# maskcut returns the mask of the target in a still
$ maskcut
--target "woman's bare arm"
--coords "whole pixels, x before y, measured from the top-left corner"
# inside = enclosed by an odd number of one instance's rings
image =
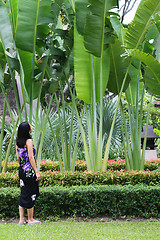
[[[20,163],[19,155],[17,149],[18,147],[16,145],[16,153],[17,159],[20,165]]]

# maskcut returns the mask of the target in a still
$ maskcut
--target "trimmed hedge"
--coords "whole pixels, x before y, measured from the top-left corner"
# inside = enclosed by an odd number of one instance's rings
[[[65,172],[63,173],[59,172],[55,172],[47,171],[49,172],[42,173],[41,177],[40,186],[52,186],[56,185],[69,186],[76,186],[97,184],[98,185],[126,185],[130,184],[134,185],[142,183],[148,185],[159,185],[160,183],[160,172],[156,171],[155,172],[151,171],[144,172],[144,171],[139,172],[133,171],[129,172],[123,171],[116,171],[110,172],[112,171],[104,172],[87,172],[89,171],[81,172]]]
[[[126,186],[93,186],[85,186],[65,188],[63,187],[56,187],[40,188],[40,196],[36,202],[35,211],[36,217],[42,218],[44,219],[55,216],[59,217],[68,216],[93,217],[104,215],[109,216],[116,218],[122,216],[128,216],[143,217],[147,218],[152,217],[160,217],[160,187],[140,186],[141,185],[133,186],[130,185]],[[19,188],[0,188],[0,216],[5,218],[18,217],[18,203],[20,192]]]
[[[59,171],[59,163],[58,161],[54,161],[42,160],[40,164],[40,169],[42,172],[51,170],[52,171]],[[121,159],[116,159],[118,160],[108,160],[107,170],[112,170],[114,171],[119,170],[126,169],[126,165],[125,160]],[[146,161],[145,162],[144,168],[147,172],[148,170],[150,171],[157,170],[160,166],[160,159],[156,159],[158,160]],[[86,161],[84,160],[77,160],[75,166],[75,171],[86,171],[87,169]],[[7,166],[7,171],[11,172],[12,171],[17,171],[17,170],[19,166],[18,162],[9,162]],[[2,164],[3,166],[3,163]]]
[[[54,185],[63,186],[76,186],[97,184],[98,185],[126,185],[130,184],[134,185],[142,183],[148,185],[152,186],[155,185],[160,185],[160,171],[142,171],[138,172],[134,171],[129,172],[125,171],[119,171],[97,172],[90,172],[86,171],[82,172],[57,172],[48,171],[46,172],[42,172],[41,175],[40,185],[41,187],[46,186],[56,186]],[[18,173],[13,173],[6,172],[8,173],[1,173],[0,176],[0,187],[15,187],[19,186],[19,180]]]

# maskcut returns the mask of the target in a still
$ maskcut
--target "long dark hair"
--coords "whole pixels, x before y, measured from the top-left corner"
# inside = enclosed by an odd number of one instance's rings
[[[31,139],[32,138],[29,132],[31,130],[30,127],[29,123],[27,122],[23,122],[19,125],[17,133],[16,144],[19,148],[23,148],[25,146],[26,142],[27,139]]]

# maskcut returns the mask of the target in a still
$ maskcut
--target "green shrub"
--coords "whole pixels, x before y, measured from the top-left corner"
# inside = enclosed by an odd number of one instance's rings
[[[152,186],[155,185],[159,185],[160,183],[160,171],[139,171],[141,172],[133,171],[129,172],[120,170],[122,171],[95,172],[90,172],[86,171],[82,172],[76,171],[78,172],[60,172],[52,171],[42,172],[41,175],[40,185],[41,187],[46,186],[56,186],[54,185],[63,186],[72,186],[91,185],[95,184],[100,185],[126,185],[130,184],[135,185],[141,183]],[[19,186],[19,184],[18,173],[10,172],[12,173],[6,172],[8,173],[1,173],[0,176],[0,187],[15,187]]]
[[[85,186],[65,188],[63,187],[56,187],[40,188],[40,197],[37,199],[35,209],[36,216],[45,219],[51,216],[60,216],[58,217],[67,216],[95,217],[102,215],[114,217],[127,216],[146,217],[144,218],[155,217],[160,217],[160,187],[153,187],[139,185],[135,186],[127,185],[129,186]],[[1,217],[18,217],[18,202],[19,198],[20,190],[16,188],[0,188],[0,213]]]
[[[0,173],[0,187],[19,187],[19,181],[18,172],[8,172],[4,173]]]

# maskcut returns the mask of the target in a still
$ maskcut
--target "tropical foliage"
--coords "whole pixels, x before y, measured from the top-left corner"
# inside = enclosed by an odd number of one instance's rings
[[[40,106],[40,99],[43,105],[46,92],[53,95],[57,88],[58,80],[66,78],[70,75],[70,66],[68,63],[72,48],[72,41],[70,42],[71,31],[64,31],[62,27],[61,18],[59,18],[59,14],[62,7],[62,1],[41,1],[37,0],[31,1],[12,1],[1,1],[0,4],[1,19],[0,26],[0,45],[1,55],[4,59],[1,64],[1,89],[5,97],[5,103],[8,107],[14,128],[13,136],[16,132],[16,129],[8,101],[7,96],[7,90],[10,83],[13,86],[18,110],[19,120],[22,121],[23,116],[22,116],[18,98],[16,86],[15,71],[19,72],[20,78],[20,83],[22,91],[22,97],[25,119],[32,123],[33,117],[34,119],[35,131],[33,139],[37,149],[39,149],[38,157],[40,161],[40,153],[41,149],[38,146],[36,141],[38,119],[41,113],[39,112]],[[6,78],[4,72],[6,64],[8,64],[9,72]],[[36,108],[36,113],[33,112],[33,100],[37,99]],[[42,133],[39,144],[42,146],[43,138],[44,134]],[[2,145],[3,132],[1,134],[1,149]],[[48,113],[51,104],[51,100],[48,106]],[[29,107],[29,111],[27,111],[27,107],[26,102]],[[6,107],[4,105],[4,117]],[[65,44],[68,40],[69,44]],[[44,124],[43,129],[44,131],[45,126]],[[46,121],[48,118],[46,115]]]
[[[160,4],[159,0],[142,0],[131,24],[126,29],[119,20],[118,0],[22,0],[12,0],[4,1],[0,0],[0,86],[5,98],[0,141],[0,148],[3,149],[3,132],[5,121],[6,106],[8,107],[13,127],[11,138],[4,165],[5,170],[10,150],[18,123],[24,119],[33,122],[34,128],[33,140],[37,149],[37,157],[39,164],[45,136],[45,129],[50,128],[58,157],[62,168],[62,161],[66,170],[74,168],[78,139],[74,148],[72,144],[75,112],[79,126],[77,137],[81,134],[83,141],[88,170],[106,170],[112,138],[116,125],[117,117],[121,104],[122,91],[124,92],[128,103],[130,127],[129,135],[125,119],[122,124],[122,132],[123,138],[128,145],[124,145],[126,157],[128,164],[128,169],[143,169],[144,155],[140,153],[140,134],[142,123],[143,91],[144,87],[151,95],[160,96],[159,55],[160,18],[159,14]],[[106,114],[103,104],[103,98],[106,93],[106,88],[111,92],[118,95],[115,111],[109,133],[104,135],[104,121]],[[72,101],[70,117],[66,118],[65,91],[68,82],[72,79],[74,74],[76,97],[73,90],[74,83],[69,92],[69,101]],[[8,90],[11,86],[14,90],[18,113],[16,123],[8,101]],[[58,117],[61,145],[57,144],[59,137],[56,133],[56,128],[49,115],[53,98],[56,112],[52,115]],[[19,82],[22,90],[23,103],[19,104],[16,86],[17,81],[15,72],[20,76]],[[77,107],[77,97],[84,102],[84,107]],[[87,119],[87,128],[83,123],[84,114]],[[141,101],[140,115],[138,110]],[[121,110],[122,118],[126,119]],[[36,99],[36,108],[33,104]],[[132,157],[136,151],[136,157]],[[139,161],[135,162],[138,156]],[[44,121],[39,121],[40,117]],[[45,105],[45,110],[42,109]]]
[[[113,9],[116,5],[114,1],[110,1],[111,5],[108,5],[108,1],[101,1],[101,3],[94,1],[89,1],[89,7],[86,11],[87,1],[83,1],[83,5],[76,1],[77,7],[76,20],[79,36],[75,29],[75,74],[76,88],[78,96],[88,103],[92,103],[92,112],[87,116],[91,116],[88,120],[90,127],[91,136],[90,145],[92,156],[90,156],[86,146],[86,156],[90,170],[91,165],[90,163],[96,158],[97,169],[101,169],[105,170],[108,158],[109,149],[115,118],[114,118],[107,144],[102,167],[100,162],[102,158],[101,151],[99,147],[102,142],[102,120],[100,121],[99,136],[94,128],[96,125],[96,120],[94,112],[95,105],[95,101],[99,99],[102,105],[103,91],[102,83],[107,85],[108,89],[112,92],[120,94],[115,115],[116,116],[120,102],[122,92],[127,88],[130,80],[129,87],[126,94],[127,99],[132,108],[130,115],[130,123],[132,130],[133,134],[137,128],[135,137],[128,138],[128,149],[126,149],[126,156],[129,154],[128,161],[132,165],[128,168],[140,169],[141,162],[143,166],[144,159],[144,155],[141,156],[140,136],[142,123],[138,124],[139,115],[137,111],[136,121],[131,120],[131,114],[133,117],[135,103],[138,110],[138,104],[139,94],[143,91],[139,90],[142,84],[140,84],[137,92],[137,82],[143,79],[146,88],[153,94],[159,96],[159,74],[158,70],[159,62],[151,55],[151,52],[147,52],[148,41],[150,40],[150,32],[154,30],[155,38],[159,35],[158,25],[155,30],[152,26],[156,15],[154,26],[156,26],[160,6],[159,1],[151,2],[150,0],[141,2],[134,19],[128,29],[125,29],[120,23],[115,13],[111,10],[107,14],[108,6]],[[137,146],[139,150],[139,163],[133,166],[131,157],[137,150]],[[108,48],[110,48],[109,54],[110,58],[103,60],[104,52],[102,51]],[[101,58],[99,67],[95,66],[95,57]],[[103,81],[103,66],[107,63],[105,78]],[[100,78],[96,77],[98,67],[100,70]],[[83,68],[80,64],[84,64],[84,69],[82,77],[80,76]],[[141,62],[143,65],[143,76],[141,73]],[[83,18],[86,16],[85,25],[84,20],[80,21],[81,17]],[[93,157],[94,149],[96,149],[96,152]],[[92,81],[92,83],[85,84],[89,81]],[[131,144],[131,153],[128,152],[130,148]],[[82,92],[83,87],[86,91]],[[109,77],[109,81],[107,81],[107,76]],[[98,88],[98,79],[100,88]],[[137,142],[134,145],[133,140]],[[100,24],[98,28],[96,24]],[[100,99],[96,98],[100,95]],[[95,156],[97,152],[99,156]],[[107,34],[107,41],[105,38]],[[80,55],[79,49],[82,53]],[[133,162],[136,161],[134,157]],[[83,137],[85,143],[85,137]],[[155,52],[157,47],[156,45]]]

